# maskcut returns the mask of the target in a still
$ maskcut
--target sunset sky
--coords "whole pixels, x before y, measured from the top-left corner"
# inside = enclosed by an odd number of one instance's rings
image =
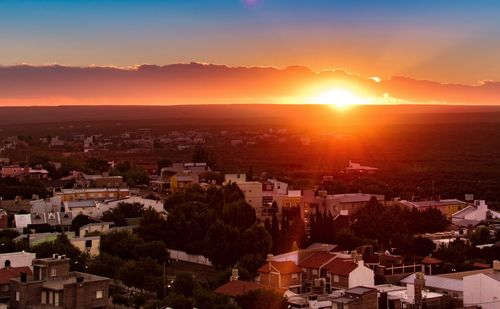
[[[122,68],[126,75],[142,64],[163,65],[194,62],[225,65],[231,68],[242,67],[268,66],[283,70],[292,65],[304,66],[316,73],[326,70],[343,70],[366,79],[376,76],[385,81],[396,76],[418,81],[434,81],[440,86],[435,98],[417,97],[414,85],[411,90],[401,86],[401,80],[395,85],[376,86],[377,95],[385,94],[403,100],[419,100],[458,103],[500,103],[498,94],[500,77],[500,3],[496,1],[348,1],[320,0],[303,1],[287,0],[181,0],[136,1],[76,0],[68,1],[54,0],[11,1],[0,0],[0,66],[0,82],[9,82],[9,91],[0,83],[0,104],[15,104],[17,99],[36,99],[33,104],[41,104],[49,97],[50,104],[83,103],[81,94],[70,91],[72,87],[86,88],[85,82],[75,78],[70,90],[62,91],[56,87],[42,91],[36,87],[37,78],[47,82],[40,73],[23,84],[27,72],[18,72],[14,80],[12,70],[21,64],[30,64],[33,70],[41,66],[57,64],[67,67],[110,66]],[[297,84],[289,85],[290,74],[286,74],[287,86],[279,91],[264,91],[257,86],[255,94],[245,87],[229,95],[221,95],[226,89],[221,85],[209,97],[211,101],[221,98],[228,100],[247,101],[295,96],[303,91],[297,88]],[[132,102],[143,103],[152,99],[155,104],[208,100],[180,94],[169,96],[157,88],[154,95],[141,97],[140,92],[148,90],[148,84],[154,77],[148,76],[143,86],[140,82]],[[101,103],[113,103],[130,96],[111,94],[102,89],[89,87],[85,102],[99,99]],[[466,98],[450,98],[443,92],[464,88],[468,90]],[[73,77],[66,71],[65,79],[70,85]],[[185,80],[186,93],[191,85],[189,80]],[[303,89],[316,86],[308,83]],[[429,89],[428,82],[421,87]],[[200,90],[200,97],[207,94]]]

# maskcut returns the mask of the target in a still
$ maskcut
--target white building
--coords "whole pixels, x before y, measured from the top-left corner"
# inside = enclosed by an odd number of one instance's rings
[[[496,219],[500,218],[500,213],[493,211],[488,209],[488,205],[486,204],[484,200],[475,200],[473,205],[470,205],[457,212],[453,213],[451,217],[452,223],[461,226],[476,225],[480,222],[487,219],[489,213],[491,217]]]
[[[463,277],[464,295],[464,306],[479,306],[484,309],[496,309],[500,308],[500,261],[494,261],[493,271],[490,273],[481,273],[469,276]]]
[[[261,216],[263,204],[262,183],[255,181],[251,181],[247,182],[243,182],[237,183],[238,187],[240,188],[243,193],[245,197],[245,201],[249,204],[255,209],[257,218],[260,218]]]
[[[0,254],[0,269],[6,267],[32,267],[32,261],[36,258],[36,254],[22,251],[23,252],[16,252],[6,253]]]

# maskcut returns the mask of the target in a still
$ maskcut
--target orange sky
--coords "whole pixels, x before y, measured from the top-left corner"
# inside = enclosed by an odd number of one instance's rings
[[[359,75],[341,70],[316,72],[306,67],[293,66],[282,69],[270,67],[233,67],[193,63],[162,66],[148,65],[125,69],[108,67],[23,66],[0,67],[0,105],[49,105],[154,104],[265,103],[289,103],[298,104],[319,103],[314,100],[322,94],[340,90],[349,94],[368,104],[395,104],[420,103],[490,105],[500,103],[500,82],[484,82],[473,85],[461,84],[447,84],[404,77],[377,78]]]

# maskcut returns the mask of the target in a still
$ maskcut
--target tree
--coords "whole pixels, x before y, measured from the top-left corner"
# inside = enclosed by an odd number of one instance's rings
[[[272,247],[272,241],[271,237],[267,231],[261,226],[253,225],[253,226],[244,231],[241,236],[241,254],[240,265],[247,270],[252,273],[256,273],[257,269],[263,264],[267,257],[267,254],[271,253]]]
[[[194,295],[194,291],[196,286],[196,282],[193,278],[191,274],[185,273],[181,273],[177,275],[176,276],[172,288],[175,293],[183,295],[188,297],[192,297]]]
[[[91,259],[88,264],[88,272],[97,275],[110,278],[115,278],[117,275],[117,270],[125,263],[121,258],[106,253],[102,253],[99,255]]]
[[[127,260],[135,258],[135,249],[138,245],[144,243],[140,238],[128,231],[114,231],[101,236],[101,252],[107,253]]]
[[[78,233],[80,228],[90,223],[92,223],[96,222],[95,220],[91,219],[87,216],[82,214],[78,214],[73,220],[71,224],[71,230],[76,232],[77,233]],[[84,236],[86,235],[82,235],[80,236]]]
[[[225,269],[236,264],[239,258],[240,242],[240,234],[238,229],[234,227],[226,225],[219,221],[208,229],[208,245],[207,256],[215,266],[221,269]]]

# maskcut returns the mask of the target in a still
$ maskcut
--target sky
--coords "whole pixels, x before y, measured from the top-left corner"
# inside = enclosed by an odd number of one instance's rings
[[[67,0],[0,0],[0,65],[8,67],[24,64],[39,66],[57,64],[69,67],[111,66],[128,69],[144,64],[163,65],[195,62],[225,65],[231,67],[249,67],[268,66],[282,69],[294,65],[304,66],[316,72],[341,69],[365,77],[378,76],[384,81],[396,76],[420,80],[477,86],[484,81],[500,81],[500,2],[492,0],[476,1],[453,0],[432,1],[300,0],[141,0]]]

